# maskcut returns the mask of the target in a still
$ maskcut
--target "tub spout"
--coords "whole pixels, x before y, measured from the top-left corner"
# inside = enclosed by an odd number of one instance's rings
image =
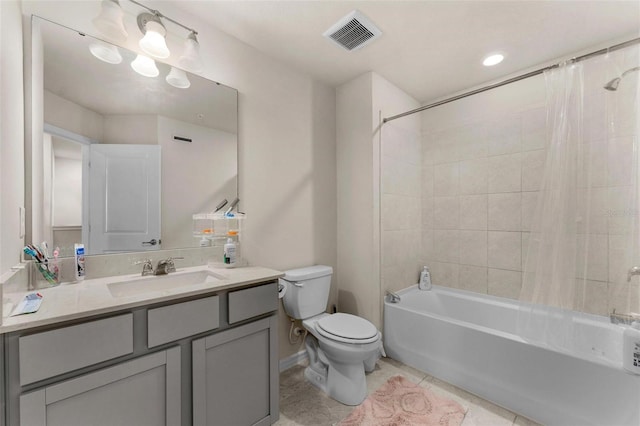
[[[389,290],[386,290],[386,293],[389,297],[389,302],[392,303],[398,303],[401,301],[401,297],[396,293]]]
[[[613,324],[623,324],[630,325],[632,322],[640,320],[640,315],[633,313],[617,313],[615,307],[610,314],[610,322]]]
[[[628,272],[627,279],[628,282],[630,282],[633,275],[640,275],[640,268],[639,266],[635,266],[631,268],[630,268]]]

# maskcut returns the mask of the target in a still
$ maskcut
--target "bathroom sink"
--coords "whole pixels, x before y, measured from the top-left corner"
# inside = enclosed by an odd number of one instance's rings
[[[109,284],[107,286],[112,296],[117,297],[125,297],[132,296],[159,291],[169,290],[193,285],[215,283],[220,282],[223,278],[209,271],[184,272],[186,273],[176,272],[165,275],[142,277],[137,277],[133,279]]]

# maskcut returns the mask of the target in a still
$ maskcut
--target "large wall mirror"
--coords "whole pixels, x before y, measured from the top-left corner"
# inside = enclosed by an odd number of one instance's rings
[[[88,254],[98,254],[192,247],[198,246],[200,241],[192,236],[192,214],[213,211],[224,198],[230,201],[238,196],[238,171],[237,90],[155,61],[159,76],[146,77],[133,70],[131,64],[137,57],[136,53],[104,42],[79,32],[34,16],[32,20],[33,92],[33,120],[42,120],[42,127],[33,124],[31,165],[27,182],[31,182],[30,236],[33,243],[48,242],[50,247],[60,247],[61,256],[72,255],[73,243],[84,242]],[[41,75],[42,87],[35,84]],[[38,64],[39,50],[43,61]],[[37,113],[42,103],[41,118]]]

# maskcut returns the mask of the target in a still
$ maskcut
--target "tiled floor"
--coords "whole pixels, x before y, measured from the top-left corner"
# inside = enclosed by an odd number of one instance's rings
[[[468,410],[464,420],[461,426],[534,426],[538,424],[458,388],[389,358],[383,358],[378,363],[375,370],[367,376],[367,385],[369,392],[373,392],[394,375],[402,375],[414,382],[431,390],[437,394],[455,400]],[[342,404],[328,397],[318,389],[305,380],[303,373],[305,366],[296,366],[280,374],[280,419],[275,425],[282,426],[309,425],[307,426],[333,425],[347,416],[353,408]]]

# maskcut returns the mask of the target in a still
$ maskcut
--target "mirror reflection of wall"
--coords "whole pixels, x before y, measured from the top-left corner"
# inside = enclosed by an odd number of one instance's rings
[[[53,160],[52,175],[52,235],[50,241],[54,241],[51,245],[65,250],[59,254],[63,256],[73,256],[73,251],[69,250],[75,242],[82,241],[82,145],[76,142],[58,137],[49,135],[52,141]]]
[[[41,144],[42,160],[42,170],[33,170],[33,194],[41,194],[42,199],[33,202],[31,240],[48,241],[60,247],[62,256],[72,255],[73,242],[84,242],[89,254],[195,247],[200,243],[192,234],[192,214],[212,211],[222,199],[237,198],[237,91],[187,72],[191,87],[182,89],[168,84],[164,77],[170,73],[171,67],[158,62],[159,78],[151,78],[138,75],[129,65],[137,54],[119,47],[123,61],[119,64],[109,64],[94,58],[89,47],[97,41],[91,37],[34,16],[32,30],[35,45],[42,43],[43,108],[44,134],[34,135],[34,144]],[[129,180],[105,181],[104,186],[121,189],[105,194],[112,197],[107,204],[93,188],[87,164],[96,146],[123,146],[127,154],[116,154],[118,174],[123,175],[122,167],[131,166]],[[155,179],[158,186],[157,202],[159,206],[151,215],[151,222],[157,221],[157,232],[138,240],[115,244],[121,236],[149,226],[134,208],[147,206],[150,188],[128,183],[146,179]],[[139,152],[127,148],[149,146],[158,156],[158,172],[149,171],[150,165],[141,161]],[[93,214],[97,211],[110,217],[97,219],[103,232],[108,232],[109,247],[96,244],[89,232],[95,233]],[[152,246],[142,244],[153,239],[159,242]],[[76,147],[73,159],[71,145]],[[114,164],[113,158],[104,163]]]

